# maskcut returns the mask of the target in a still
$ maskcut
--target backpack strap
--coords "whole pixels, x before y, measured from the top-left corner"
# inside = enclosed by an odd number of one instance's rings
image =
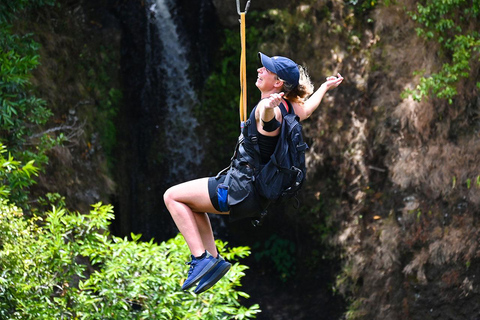
[[[287,99],[283,99],[282,103],[278,106],[282,113],[282,117],[283,117],[288,114],[294,114],[295,116],[295,112],[293,107],[291,103]]]
[[[236,151],[245,159],[252,164],[254,168],[260,168],[260,149],[258,143],[258,137],[259,133],[256,126],[256,121],[255,114],[257,105],[256,105],[250,114],[250,118],[246,121],[242,132],[244,139],[248,139],[249,146],[253,149],[255,153],[253,156],[249,156],[245,149],[243,143],[243,139],[237,146]],[[289,114],[295,114],[293,107],[289,101],[285,99],[283,99],[282,103],[278,106],[282,114],[282,118]]]

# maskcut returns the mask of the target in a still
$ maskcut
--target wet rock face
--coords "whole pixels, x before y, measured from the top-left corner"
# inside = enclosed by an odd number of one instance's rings
[[[222,29],[218,26],[220,17],[211,0],[200,0],[196,1],[184,0],[175,0],[176,8],[172,11],[181,26],[182,36],[186,39],[185,43],[191,70],[190,75],[194,85],[197,89],[202,85],[204,80],[208,77],[213,63],[213,58],[218,46],[219,33]]]
[[[31,190],[33,196],[43,196],[47,193],[58,193],[66,198],[68,209],[85,213],[91,209],[91,204],[98,202],[108,203],[111,196],[114,192],[114,185],[107,172],[105,150],[100,139],[99,128],[94,125],[92,119],[99,108],[99,94],[104,88],[96,76],[95,71],[102,70],[111,81],[108,85],[108,89],[118,89],[118,70],[117,61],[120,44],[120,32],[116,19],[110,12],[105,2],[79,1],[68,0],[56,7],[45,6],[37,8],[33,14],[22,16],[23,27],[34,34],[35,39],[40,45],[40,64],[33,74],[32,82],[36,88],[39,97],[45,100],[54,115],[47,129],[54,134],[63,133],[67,138],[67,142],[52,149],[47,153],[49,160],[44,172],[39,175],[38,182]],[[103,63],[108,54],[109,63]],[[96,90],[90,90],[94,85]],[[91,67],[92,73],[88,74]]]
[[[118,117],[118,146],[115,178],[117,185],[115,233],[121,236],[140,232],[147,239],[166,240],[178,232],[164,204],[162,195],[168,187],[201,175],[201,170],[191,165],[188,172],[179,169],[188,165],[189,154],[200,147],[198,143],[188,143],[188,130],[182,132],[182,121],[188,116],[193,114],[191,109],[196,99],[186,100],[186,97],[194,96],[209,73],[216,36],[211,30],[217,30],[213,7],[210,1],[204,0],[192,2],[168,0],[149,0],[143,4],[135,2],[125,2],[118,6],[115,11],[122,28],[122,61],[121,66],[124,84],[124,102]],[[188,124],[188,129],[194,129],[193,118]],[[179,154],[183,155],[182,159],[177,159]],[[183,113],[183,118],[176,118]]]

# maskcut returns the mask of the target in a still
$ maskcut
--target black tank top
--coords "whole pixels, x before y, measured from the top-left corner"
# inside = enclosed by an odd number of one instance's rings
[[[271,155],[274,153],[276,145],[280,135],[274,136],[266,136],[259,133],[258,136],[258,144],[260,152],[261,162],[262,164],[266,164],[270,159]]]
[[[280,134],[276,136],[266,136],[258,133],[258,143],[260,154],[260,160],[262,165],[267,163],[270,159],[271,155],[274,153]],[[249,118],[252,122],[255,126],[255,107],[252,111]],[[284,105],[287,111],[289,110],[289,106],[287,102],[285,102]]]

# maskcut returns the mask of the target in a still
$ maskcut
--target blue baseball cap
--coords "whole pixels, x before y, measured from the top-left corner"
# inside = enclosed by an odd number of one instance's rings
[[[269,57],[259,51],[259,57],[263,66],[268,70],[278,75],[279,78],[296,87],[299,83],[300,73],[297,64],[293,61],[285,57],[279,56]]]

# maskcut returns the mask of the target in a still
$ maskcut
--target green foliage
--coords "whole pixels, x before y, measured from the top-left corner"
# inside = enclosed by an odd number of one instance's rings
[[[142,236],[131,234],[131,240],[111,236],[107,230],[114,216],[112,205],[95,204],[89,214],[70,212],[64,208],[64,199],[57,194],[48,194],[38,200],[43,207],[49,203],[57,203],[51,210],[43,214],[37,209],[37,214],[29,218],[24,215],[22,210],[8,199],[13,191],[22,187],[26,180],[32,179],[38,170],[31,161],[23,166],[10,155],[3,157],[7,152],[5,147],[0,144],[0,176],[3,180],[0,189],[0,319],[12,320],[37,319],[241,319],[253,318],[260,311],[257,304],[247,308],[240,304],[239,299],[249,297],[246,293],[236,290],[247,266],[235,263],[228,274],[212,289],[198,296],[191,291],[183,293],[180,288],[187,275],[185,262],[189,256],[188,248],[181,236],[159,244],[139,241]],[[227,259],[235,261],[251,254],[248,247],[227,248],[227,243],[217,240],[217,246]]]
[[[422,26],[416,29],[418,35],[428,40],[436,41],[440,46],[440,54],[447,61],[438,72],[421,78],[418,86],[413,90],[406,90],[404,95],[412,95],[414,99],[418,101],[430,96],[445,99],[451,103],[457,94],[457,85],[460,80],[469,78],[472,65],[480,60],[480,34],[478,30],[478,23],[471,22],[477,22],[480,15],[480,1],[455,0],[449,1],[430,0],[417,4],[417,10],[408,14]],[[478,88],[480,83],[476,82]]]
[[[50,207],[53,205],[61,207],[65,207],[66,205],[65,201],[65,197],[62,197],[60,194],[56,193],[48,193],[43,196],[38,197],[37,202],[38,200],[39,205],[45,207]]]
[[[275,234],[274,234],[262,245],[258,244],[254,247],[256,252],[254,255],[257,261],[263,258],[269,259],[273,264],[276,270],[279,274],[280,278],[284,283],[289,278],[295,274],[295,243],[287,239],[284,239]]]
[[[353,6],[358,13],[364,13],[375,8],[378,3],[378,1],[376,0],[349,0],[348,3],[349,4]],[[386,5],[390,4],[388,3],[390,2],[386,1]]]
[[[248,298],[247,294],[236,290],[247,267],[236,262],[228,273],[215,287],[199,296],[190,291],[183,293],[180,288],[187,275],[188,248],[181,236],[159,244],[139,241],[141,236],[132,234],[130,240],[112,236],[107,232],[109,221],[114,217],[112,206],[96,204],[89,214],[72,213],[61,207],[54,207],[42,217],[26,219],[18,208],[1,200],[0,205],[0,318],[5,319],[241,319],[254,318],[259,311],[257,304],[249,308],[240,305],[239,298]],[[230,259],[235,260],[250,253],[248,248],[226,249],[226,243],[217,240],[218,247]]]
[[[11,22],[11,20],[15,19],[19,13],[28,8],[32,7],[36,7],[46,5],[54,5],[55,0],[2,0],[0,3],[0,25],[2,24]]]
[[[55,145],[63,142],[63,136],[53,136],[41,131],[43,127],[52,115],[51,111],[47,107],[45,101],[35,96],[30,80],[32,71],[39,65],[38,51],[40,46],[33,39],[31,34],[20,35],[13,32],[11,23],[19,13],[45,4],[54,5],[53,0],[22,1],[5,0],[0,5],[0,143],[7,145],[13,157],[23,162],[34,161],[39,169],[49,161],[45,153]],[[8,179],[11,184],[19,187],[13,189],[10,198],[23,207],[28,209],[28,187],[35,182],[30,177],[19,179],[11,174]]]
[[[52,114],[45,106],[45,101],[39,99],[32,95],[30,85],[31,72],[38,64],[38,44],[31,39],[31,35],[20,36],[10,33],[11,29],[9,26],[0,27],[0,93],[0,129],[4,132],[9,132],[7,136],[1,135],[2,140],[8,140],[10,145],[18,146],[25,142],[25,136],[32,134],[32,126],[44,124]]]
[[[365,313],[367,312],[362,311],[362,303],[364,299],[360,298],[360,299],[353,300],[349,305],[347,312],[345,314],[345,319],[347,320],[364,319],[367,314]]]
[[[38,168],[34,166],[34,160],[29,161],[24,165],[22,166],[21,162],[14,159],[12,155],[9,153],[4,145],[0,143],[0,179],[1,183],[0,188],[0,197],[6,199],[23,199],[23,190],[36,182],[32,178],[38,174]]]
[[[285,42],[289,41],[289,35],[292,34],[296,37],[307,37],[312,31],[313,26],[309,22],[307,19],[300,19],[296,13],[288,10],[271,9],[264,13],[262,17],[268,21],[263,31],[264,39],[276,38],[280,41]],[[312,14],[307,11],[303,14]],[[281,39],[278,35],[284,35]]]
[[[31,73],[39,65],[38,44],[32,40],[32,35],[13,34],[10,23],[21,12],[46,4],[53,4],[54,0],[6,0],[0,2],[0,176],[2,180],[0,188],[0,319],[245,319],[254,318],[259,311],[258,304],[247,308],[240,304],[241,300],[249,297],[246,293],[236,290],[247,267],[236,262],[226,276],[213,288],[199,296],[190,291],[183,293],[180,288],[187,275],[187,267],[184,262],[189,258],[188,248],[181,236],[159,244],[139,241],[140,235],[131,235],[131,240],[114,237],[108,231],[110,220],[114,218],[112,206],[96,204],[88,215],[66,210],[64,199],[57,194],[48,194],[37,201],[42,206],[55,202],[50,211],[42,213],[39,207],[32,216],[27,217],[19,205],[26,208],[28,187],[32,185],[41,165],[47,163],[46,151],[64,139],[63,135],[52,136],[42,133],[51,115],[45,101],[36,97],[30,81]],[[96,97],[103,122],[95,124],[104,129],[101,137],[110,142],[114,139],[113,119],[121,96],[119,91],[110,87],[107,69],[110,64],[108,49],[94,57],[83,55],[81,59],[89,77],[88,89]],[[233,262],[250,254],[248,247],[227,248],[227,244],[217,240],[217,245],[223,255]],[[87,67],[93,61],[92,65],[103,66],[99,68]],[[9,154],[4,144],[9,146]]]

